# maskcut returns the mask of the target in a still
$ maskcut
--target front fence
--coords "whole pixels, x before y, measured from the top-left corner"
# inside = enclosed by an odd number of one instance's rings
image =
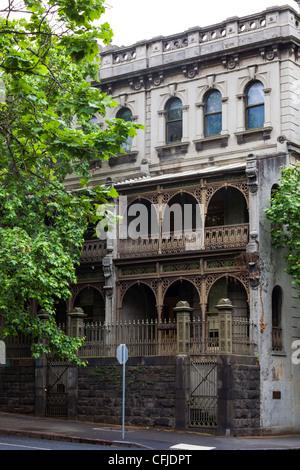
[[[31,349],[30,342],[27,337],[20,333],[16,336],[9,336],[5,338],[6,351],[6,355],[7,359],[11,360],[17,358],[17,359],[22,358],[27,358],[31,357]]]
[[[86,324],[84,330],[85,341],[79,352],[79,356],[83,358],[87,357],[116,356],[116,350],[119,344],[126,344],[128,350],[129,356],[134,357],[138,356],[173,355],[178,354],[178,347],[177,322],[137,321],[139,320],[110,324],[92,323]],[[210,354],[216,354],[220,353],[219,329],[218,318],[209,318],[204,321],[200,318],[192,318],[188,324],[189,333],[185,351],[190,355],[197,355],[205,353]],[[253,354],[255,345],[254,340],[254,327],[253,322],[241,317],[232,317],[232,354]]]
[[[145,356],[172,356],[179,353],[178,340],[180,328],[176,322],[140,321],[134,320],[126,322],[119,322],[108,324],[96,323],[84,323],[83,334],[85,340],[78,353],[81,358],[96,357],[107,357],[116,355],[116,350],[119,344],[126,344],[130,357]],[[186,325],[188,333],[185,343],[185,353],[193,356],[201,354],[215,354],[222,353],[221,348],[219,320],[217,316],[208,317],[205,321],[200,318],[191,318]],[[231,328],[232,354],[254,354],[254,323],[245,318],[232,316]],[[30,357],[30,343],[20,334],[18,337],[5,338],[8,359]]]

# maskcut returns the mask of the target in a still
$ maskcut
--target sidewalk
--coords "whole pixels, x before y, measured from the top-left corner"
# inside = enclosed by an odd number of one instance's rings
[[[257,437],[225,437],[206,434],[195,431],[178,431],[129,427],[125,426],[124,439],[122,439],[122,426],[112,426],[94,423],[43,418],[17,414],[0,413],[0,435],[9,435],[22,436],[71,442],[84,443],[106,446],[116,446],[131,450],[135,449],[158,450],[178,449],[203,450],[275,450],[300,449],[300,435]]]

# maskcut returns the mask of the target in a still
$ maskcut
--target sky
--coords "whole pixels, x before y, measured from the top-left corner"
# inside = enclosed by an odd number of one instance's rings
[[[230,17],[236,16],[240,17],[259,12],[276,5],[280,6],[287,5],[291,6],[297,11],[299,11],[298,6],[295,0],[252,0],[248,1],[244,0],[213,0],[211,2],[197,0],[106,0],[106,12],[101,18],[101,22],[108,21],[114,32],[112,44],[120,46],[127,46],[142,40],[149,40],[156,36],[167,36],[173,34],[179,33],[195,26],[204,27],[223,21]]]

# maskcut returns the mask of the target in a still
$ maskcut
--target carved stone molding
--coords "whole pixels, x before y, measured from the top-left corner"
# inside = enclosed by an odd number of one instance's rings
[[[199,71],[198,64],[194,64],[194,65],[186,67],[187,66],[182,67],[182,70],[185,78],[194,78],[197,74],[198,76]]]
[[[222,61],[224,68],[227,68],[228,70],[232,70],[236,68],[236,67],[239,63],[239,58],[237,54],[233,55],[235,56],[227,56],[223,57]]]
[[[256,156],[253,154],[249,154],[246,159],[246,174],[248,178],[248,184],[250,191],[252,194],[256,194],[258,189],[258,176],[257,165]]]
[[[207,147],[210,146],[210,147],[214,146],[217,147],[224,148],[228,146],[228,143],[229,135],[223,135],[219,134],[221,135],[215,135],[196,140],[194,140],[196,151],[201,151]]]
[[[188,150],[189,142],[176,142],[178,143],[169,144],[158,147],[156,147],[158,157],[161,159],[165,159],[172,158],[185,155],[186,154]]]
[[[263,140],[269,140],[271,137],[272,127],[260,127],[262,128],[245,129],[247,130],[240,131],[235,133],[238,145],[241,145],[248,142],[257,141],[258,139]],[[266,94],[269,93],[270,89],[266,89]]]

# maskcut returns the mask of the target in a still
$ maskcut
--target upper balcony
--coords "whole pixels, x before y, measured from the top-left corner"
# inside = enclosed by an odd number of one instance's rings
[[[118,254],[119,258],[139,257],[185,253],[206,250],[245,249],[248,242],[249,228],[247,202],[245,195],[238,188],[226,186],[217,189],[209,199],[207,207],[197,201],[190,193],[183,191],[175,193],[166,203],[153,205],[150,201],[142,198],[130,202],[124,212],[124,226],[119,235],[118,246]]]
[[[204,229],[204,234],[194,232],[193,234],[172,234],[167,238],[145,238],[133,239],[129,238],[119,240],[119,244],[118,253],[120,258],[139,257],[163,254],[175,254],[191,252],[198,250],[216,250],[234,248],[245,248],[248,242],[249,224],[236,224],[238,225],[217,226]]]

